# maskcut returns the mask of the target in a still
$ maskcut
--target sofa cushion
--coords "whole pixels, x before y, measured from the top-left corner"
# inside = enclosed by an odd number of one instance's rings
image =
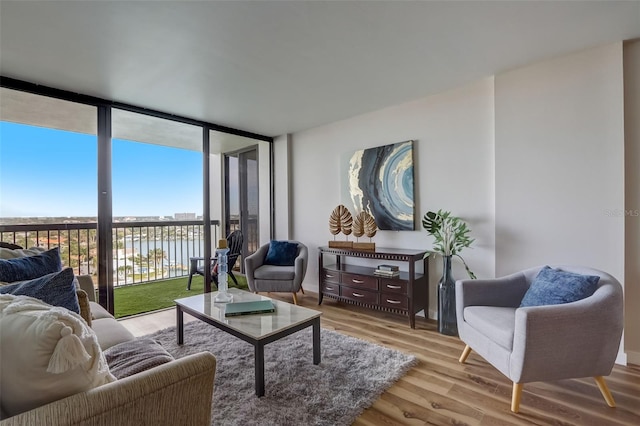
[[[473,328],[485,336],[490,340],[511,351],[513,346],[513,338],[515,327],[515,308],[505,307],[481,306],[468,306],[463,310],[464,320],[468,326]]]
[[[80,313],[80,309],[76,292],[73,270],[70,268],[66,268],[59,272],[51,273],[38,278],[15,282],[7,285],[0,286],[0,294],[8,294],[30,296],[41,300],[50,305],[64,307],[76,313]]]
[[[534,279],[524,296],[519,307],[550,305],[568,303],[580,300],[590,296],[595,292],[598,286],[599,277],[594,275],[584,275],[555,269],[545,266]]]
[[[113,319],[114,318],[104,307],[100,305],[96,302],[89,302],[91,312],[91,316],[93,320],[104,318],[109,318]]]
[[[295,270],[293,266],[284,266],[264,265],[254,270],[254,278],[257,279],[270,280],[289,281],[295,279]]]
[[[0,294],[0,369],[2,373],[0,384],[0,403],[6,415],[12,416],[20,413],[69,396],[117,380],[109,372],[107,364],[94,332],[86,324],[79,315],[59,307],[53,307],[35,298],[5,294]]]
[[[123,342],[134,340],[135,338],[133,334],[117,321],[113,317],[107,318],[94,319],[92,322],[92,327],[97,337],[101,349],[104,350]]]
[[[298,245],[295,243],[291,243],[287,241],[281,241],[271,240],[268,251],[263,264],[269,265],[282,266],[292,266],[294,265],[298,250]]]
[[[152,339],[148,338],[143,338],[117,344],[103,351],[111,373],[119,379],[133,375],[171,361],[174,359],[159,343]]]
[[[0,281],[12,283],[10,282],[29,280],[62,270],[62,265],[58,247],[38,254],[12,258],[8,259],[0,259]],[[20,254],[25,250],[14,250],[15,254]]]

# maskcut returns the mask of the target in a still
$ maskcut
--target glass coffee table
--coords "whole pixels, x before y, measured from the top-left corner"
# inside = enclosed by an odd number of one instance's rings
[[[245,315],[225,317],[225,303],[214,303],[216,292],[201,294],[175,300],[177,319],[177,344],[182,345],[184,341],[184,321],[183,316],[185,312],[204,322],[224,331],[253,345],[255,354],[255,392],[258,397],[264,396],[265,391],[264,372],[264,346],[270,343],[308,327],[312,327],[313,333],[313,362],[316,366],[321,361],[320,342],[320,320],[321,312],[298,306],[234,288],[230,288],[229,293],[233,294],[233,302],[240,302],[260,300],[271,300],[275,306],[276,311],[272,313]]]

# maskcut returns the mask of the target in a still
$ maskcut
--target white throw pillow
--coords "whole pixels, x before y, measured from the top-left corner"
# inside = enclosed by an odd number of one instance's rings
[[[2,294],[0,298],[0,370],[2,374],[0,385],[0,403],[7,416],[11,416],[66,397],[116,380],[109,370],[95,334],[87,325],[80,316],[64,308],[53,307],[35,298]]]

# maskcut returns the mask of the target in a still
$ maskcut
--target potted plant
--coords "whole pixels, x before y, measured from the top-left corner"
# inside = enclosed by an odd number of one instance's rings
[[[451,260],[454,255],[461,260],[470,278],[475,279],[476,277],[460,254],[463,249],[470,246],[474,241],[469,235],[470,230],[465,222],[448,211],[439,210],[435,212],[430,211],[425,214],[422,221],[423,228],[434,238],[433,249],[428,251],[427,257],[433,254],[440,254],[443,259],[443,274],[438,286],[438,329],[440,333],[450,335],[457,335],[457,326],[455,302],[455,282],[451,273]]]

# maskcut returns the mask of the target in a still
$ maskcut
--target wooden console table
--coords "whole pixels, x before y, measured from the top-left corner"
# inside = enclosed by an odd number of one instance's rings
[[[428,310],[428,262],[424,257],[426,251],[420,250],[385,248],[379,248],[369,251],[364,251],[341,248],[332,248],[324,246],[319,248],[319,304],[321,304],[324,296],[369,308],[397,313],[408,316],[411,328],[415,328],[415,314],[424,309],[426,317]],[[400,276],[395,278],[380,277],[373,274],[377,266],[366,267],[347,264],[342,261],[343,257],[350,257],[392,261],[408,262],[408,272],[401,271]],[[335,256],[335,263],[324,265],[324,255],[330,255]],[[416,273],[415,263],[422,260],[423,268],[422,273]]]

